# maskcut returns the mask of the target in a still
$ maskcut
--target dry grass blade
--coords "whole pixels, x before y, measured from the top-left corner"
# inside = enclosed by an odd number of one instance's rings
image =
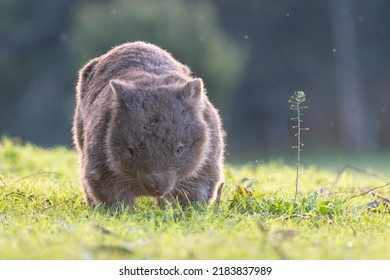
[[[224,185],[224,183],[222,182],[219,187],[217,192],[216,203],[216,208],[215,212],[218,212],[220,207],[221,199],[222,190]]]
[[[63,205],[69,202],[74,202],[75,200],[79,195],[77,195],[73,196],[73,197],[66,200],[60,203],[49,206],[42,209],[41,210],[41,211],[45,211],[51,209],[51,208],[55,208]]]
[[[40,175],[50,175],[50,174],[52,175],[61,176],[61,174],[57,172],[44,171],[41,171],[31,174],[28,175],[18,179],[18,180],[15,181],[18,182],[19,182],[29,178],[32,177]]]
[[[386,184],[373,188],[360,194],[354,195],[348,198],[349,200],[354,198],[366,195],[374,191],[385,187],[390,186],[390,183],[386,183]]]
[[[353,170],[370,176],[378,179],[382,181],[387,183],[389,181],[387,180],[381,176],[375,173],[369,172],[359,168],[350,165],[346,165],[340,169],[335,178],[331,186],[331,188],[332,188],[336,187],[339,180],[342,174],[346,172],[348,170]]]

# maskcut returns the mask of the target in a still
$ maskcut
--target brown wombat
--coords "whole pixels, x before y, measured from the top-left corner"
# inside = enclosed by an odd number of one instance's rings
[[[220,116],[208,99],[201,79],[193,77],[189,68],[174,59],[171,54],[152,44],[141,42],[122,44],[101,56],[90,61],[80,70],[77,88],[77,104],[74,117],[73,132],[74,143],[80,156],[81,180],[86,201],[90,204],[102,203],[112,207],[122,203],[127,206],[132,206],[137,196],[154,196],[160,203],[166,200],[174,204],[178,203],[184,206],[197,202],[211,203],[215,197],[217,188],[223,177],[223,153],[224,147]]]

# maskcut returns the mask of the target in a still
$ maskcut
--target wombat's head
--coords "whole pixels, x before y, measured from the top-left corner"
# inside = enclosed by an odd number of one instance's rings
[[[209,130],[204,118],[204,93],[202,79],[195,79],[189,82],[173,85],[150,86],[135,84],[118,80],[112,80],[110,84],[115,97],[112,119],[108,135],[108,151],[111,166],[115,171],[136,179],[145,194],[157,197],[164,196],[175,187],[177,181],[185,177],[195,175],[206,159],[209,151]]]

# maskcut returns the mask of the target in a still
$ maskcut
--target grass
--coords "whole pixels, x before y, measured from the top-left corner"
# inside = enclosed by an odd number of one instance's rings
[[[335,182],[337,170],[332,171],[310,167],[302,169],[298,199],[294,202],[295,167],[278,162],[255,165],[227,166],[225,173],[226,178],[219,206],[215,204],[208,208],[199,206],[184,210],[167,207],[163,209],[157,208],[149,199],[140,199],[138,209],[130,211],[120,210],[113,212],[103,207],[90,208],[84,204],[78,179],[77,156],[75,152],[65,148],[42,149],[28,144],[22,145],[3,137],[0,143],[0,259],[245,259],[390,259],[390,221],[388,203],[385,198],[390,198],[390,187],[385,186],[387,180],[353,169],[345,169]],[[367,191],[367,194],[351,198]],[[380,185],[385,187],[372,190]]]

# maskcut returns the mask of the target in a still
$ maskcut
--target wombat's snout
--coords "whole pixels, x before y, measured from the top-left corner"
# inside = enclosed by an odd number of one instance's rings
[[[173,187],[175,183],[175,177],[173,173],[172,175],[172,172],[167,171],[164,171],[160,172],[154,172],[140,176],[143,185],[150,195],[157,197],[159,197],[163,196],[169,192]]]

